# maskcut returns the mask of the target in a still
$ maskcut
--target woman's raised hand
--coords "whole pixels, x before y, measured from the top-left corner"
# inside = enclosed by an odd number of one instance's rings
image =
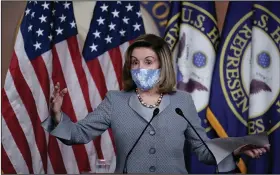
[[[51,98],[50,105],[51,111],[55,118],[55,120],[58,124],[59,123],[61,116],[61,109],[63,101],[64,96],[67,92],[67,88],[64,88],[64,89],[60,91],[60,85],[58,81],[54,87],[54,90],[52,95]]]

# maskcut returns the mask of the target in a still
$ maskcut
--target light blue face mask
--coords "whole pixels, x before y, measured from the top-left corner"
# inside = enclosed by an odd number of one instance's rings
[[[152,89],[159,81],[160,73],[160,69],[131,69],[131,72],[132,78],[138,88],[144,91],[146,91]]]

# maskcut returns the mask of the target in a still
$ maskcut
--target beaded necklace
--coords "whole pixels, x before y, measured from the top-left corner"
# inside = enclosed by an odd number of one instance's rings
[[[144,102],[139,93],[138,88],[137,90],[137,87],[135,91],[139,100],[142,105],[148,108],[154,108],[158,107],[161,102],[163,95],[162,93],[161,93],[159,98],[155,104],[153,105],[148,105],[148,104]]]

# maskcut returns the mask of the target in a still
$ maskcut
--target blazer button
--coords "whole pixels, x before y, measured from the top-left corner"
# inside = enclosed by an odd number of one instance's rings
[[[155,154],[156,153],[156,149],[154,148],[150,148],[149,153],[151,154]]]
[[[150,172],[155,172],[156,168],[155,166],[152,166],[149,168]]]
[[[154,134],[155,136],[155,131],[152,130],[148,133],[153,136]]]

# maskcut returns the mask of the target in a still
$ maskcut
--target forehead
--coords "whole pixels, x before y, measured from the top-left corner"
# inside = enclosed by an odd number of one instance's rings
[[[151,48],[143,47],[136,47],[138,48],[134,48],[131,55],[133,57],[140,58],[144,58],[148,56],[156,57],[157,59],[157,55]]]

